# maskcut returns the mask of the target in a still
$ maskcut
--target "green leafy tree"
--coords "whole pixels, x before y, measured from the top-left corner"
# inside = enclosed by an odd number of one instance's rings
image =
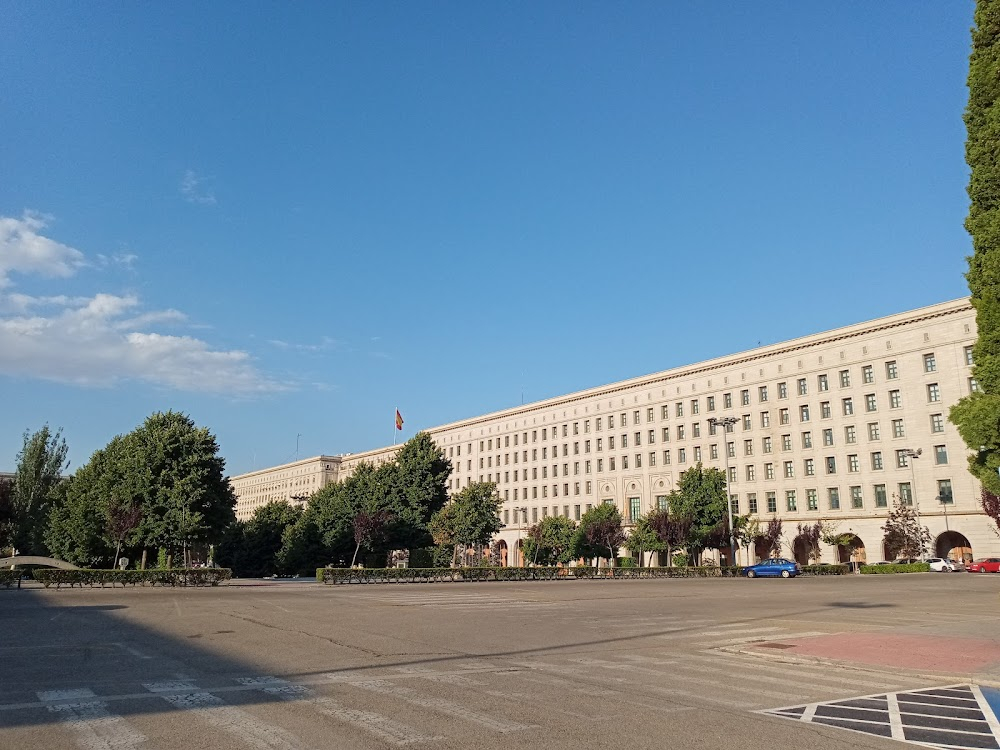
[[[620,511],[613,503],[602,503],[584,513],[573,537],[571,548],[571,558],[599,559],[607,558],[613,568],[618,549],[626,542]]]
[[[431,541],[428,526],[431,516],[448,502],[447,481],[451,471],[451,463],[427,432],[420,432],[405,443],[390,466],[394,466],[396,475],[390,485],[396,490],[391,494],[392,502],[386,509],[394,513],[393,543],[399,548],[411,549],[428,545]]]
[[[281,501],[273,501],[257,508],[248,521],[236,521],[227,530],[218,547],[217,562],[224,567],[232,568],[238,577],[265,577],[284,572],[277,563],[276,558],[281,547],[286,529],[294,525],[303,514],[302,509]]]
[[[455,542],[467,549],[476,550],[481,557],[481,548],[489,544],[494,535],[503,527],[500,517],[501,500],[494,482],[480,482],[471,484],[452,496],[450,504],[454,507],[455,529]]]
[[[882,528],[884,535],[883,541],[887,557],[892,558],[898,557],[913,558],[923,557],[930,542],[930,533],[926,526],[920,526],[915,509],[901,498],[896,497]]]
[[[969,98],[964,117],[967,129],[966,160],[970,168],[969,194],[970,207],[965,226],[972,238],[974,253],[969,259],[968,281],[972,303],[976,310],[977,338],[973,351],[973,373],[980,390],[960,400],[950,411],[950,417],[972,453],[969,459],[970,470],[990,493],[1000,496],[1000,338],[1000,192],[1000,153],[996,145],[1000,136],[1000,4],[992,0],[980,0],[976,3],[968,80]]]
[[[13,546],[23,554],[40,554],[46,551],[43,538],[54,489],[62,479],[61,475],[68,465],[67,457],[68,447],[59,429],[54,432],[46,425],[34,433],[26,431],[23,436],[23,446],[17,457],[13,493],[13,515],[14,531]]]
[[[577,525],[574,521],[568,518],[559,516],[551,516],[545,518],[528,529],[522,548],[526,560],[531,560],[533,564],[548,566],[570,562],[573,558],[571,554],[573,538]]]
[[[5,554],[7,549],[12,548],[16,529],[14,507],[14,484],[12,480],[5,477],[0,477],[0,554]]]
[[[723,471],[713,468],[704,468],[700,462],[681,474],[678,488],[667,497],[671,515],[688,519],[690,523],[689,533],[685,545],[689,554],[698,561],[704,548],[720,544],[720,524],[723,529],[721,536],[725,540],[728,536],[725,531],[728,522],[726,504],[726,478]]]
[[[668,568],[674,564],[674,552],[683,549],[690,535],[690,520],[682,516],[674,516],[665,510],[656,510],[647,515],[647,521],[662,544],[667,554]]]
[[[984,512],[993,522],[993,526],[991,530],[998,536],[1000,536],[1000,497],[984,489],[981,494],[981,506]]]
[[[745,548],[748,564],[752,564],[754,557],[753,552],[758,542],[762,537],[763,532],[758,518],[748,515],[742,517],[743,521],[735,524],[737,540],[741,546]]]
[[[640,517],[636,522],[624,545],[634,556],[639,567],[643,567],[644,560],[643,555],[648,552],[660,552],[666,550],[666,545],[659,537],[651,522],[651,516],[655,513],[666,511],[652,511],[648,514]]]

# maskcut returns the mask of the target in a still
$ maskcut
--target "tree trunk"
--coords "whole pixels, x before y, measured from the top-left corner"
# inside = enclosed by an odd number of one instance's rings
[[[121,542],[120,538],[117,543],[115,555],[113,562],[112,569],[118,569],[118,563],[120,552]]]
[[[146,569],[147,561],[148,550],[144,548],[142,552],[141,562],[140,569],[144,570]]]
[[[350,567],[353,568],[355,564],[356,558],[360,547],[360,543],[356,543],[356,548],[352,557],[352,559]]]

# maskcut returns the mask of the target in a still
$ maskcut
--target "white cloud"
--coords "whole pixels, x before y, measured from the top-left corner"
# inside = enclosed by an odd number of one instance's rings
[[[287,390],[291,387],[259,372],[247,351],[215,349],[203,339],[146,330],[168,324],[186,324],[186,315],[175,309],[143,311],[138,296],[104,293],[72,297],[64,295],[35,296],[4,291],[11,283],[8,272],[66,278],[88,263],[82,252],[37,234],[46,224],[31,213],[20,219],[0,217],[0,374],[96,387],[109,386],[130,380],[178,390],[243,395]],[[129,267],[134,261],[133,255],[123,263]]]
[[[179,188],[181,195],[189,202],[204,205],[212,205],[216,204],[216,198],[213,192],[204,188],[204,178],[200,177],[194,170],[188,169],[183,176]]]
[[[273,346],[285,350],[291,350],[303,352],[317,352],[329,350],[337,346],[338,342],[334,339],[323,336],[318,343],[311,344],[305,343],[295,343],[277,339],[271,339],[266,342]]]
[[[48,277],[69,277],[84,264],[84,255],[80,251],[40,235],[39,231],[47,226],[45,217],[26,211],[22,218],[0,217],[0,290],[12,283],[9,277],[11,273],[36,274]]]

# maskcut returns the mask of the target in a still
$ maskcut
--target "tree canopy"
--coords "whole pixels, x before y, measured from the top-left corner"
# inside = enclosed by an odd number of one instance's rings
[[[61,474],[68,465],[67,457],[68,447],[59,430],[52,432],[47,424],[34,433],[25,430],[23,437],[23,448],[18,452],[13,488],[11,513],[12,533],[11,545],[23,554],[38,554],[46,552],[43,536],[54,490],[62,479]]]
[[[580,558],[607,558],[613,566],[619,548],[625,543],[625,538],[620,511],[613,503],[600,503],[584,513],[572,539],[571,550],[571,559]]]
[[[968,79],[969,98],[964,117],[967,129],[966,160],[970,168],[968,189],[970,207],[965,226],[971,236],[974,250],[966,276],[976,312],[977,339],[973,349],[973,374],[980,389],[961,400],[950,409],[950,418],[973,453],[969,458],[970,470],[990,493],[1000,496],[1000,338],[1000,186],[1000,153],[996,145],[1000,140],[1000,5],[992,0],[979,0],[976,5]]]
[[[560,516],[548,516],[529,528],[521,546],[525,562],[545,566],[568,563],[573,559],[572,552],[573,537],[577,527],[576,521]]]
[[[713,468],[705,468],[700,462],[680,475],[679,486],[667,497],[672,517],[687,519],[690,524],[684,546],[696,559],[705,548],[719,545],[727,540],[726,478],[723,471]]]

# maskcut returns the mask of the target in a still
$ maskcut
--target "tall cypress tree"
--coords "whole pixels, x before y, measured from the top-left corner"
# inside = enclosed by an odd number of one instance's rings
[[[1000,334],[1000,0],[978,0],[975,12],[968,82],[969,100],[964,119],[967,127],[966,160],[971,170],[969,185],[970,209],[965,225],[972,238],[974,253],[969,259],[967,278],[977,319],[978,337],[973,350],[974,362],[973,374],[982,390],[963,399],[951,409],[950,417],[968,446],[975,452],[970,458],[970,470],[990,493],[1000,494]]]

